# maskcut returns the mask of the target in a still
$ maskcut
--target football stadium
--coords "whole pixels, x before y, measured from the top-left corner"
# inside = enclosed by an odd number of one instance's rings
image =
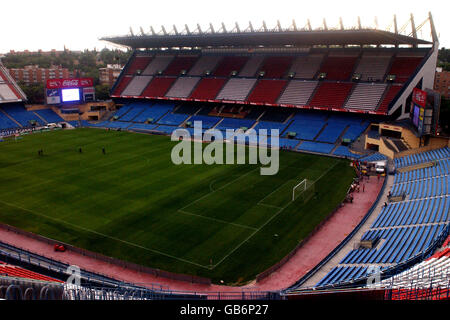
[[[27,97],[0,59],[0,300],[298,300],[363,297],[376,300],[450,300],[450,189],[450,138],[439,131],[440,94],[433,90],[439,43],[431,12],[423,23],[416,25],[413,15],[402,28],[394,16],[391,30],[355,26],[334,28],[303,26],[252,26],[216,27],[176,30],[155,32],[101,37],[102,41],[133,52],[110,91],[110,101],[97,101],[91,78],[47,79],[44,105],[27,104]],[[429,39],[419,36],[419,30],[431,35]]]

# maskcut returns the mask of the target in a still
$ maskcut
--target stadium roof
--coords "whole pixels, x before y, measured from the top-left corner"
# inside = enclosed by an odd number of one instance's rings
[[[431,45],[431,42],[412,37],[386,31],[374,29],[358,29],[354,30],[315,30],[281,31],[223,32],[174,34],[130,35],[111,37],[104,37],[99,40],[107,41],[119,45],[134,48],[159,48],[182,47],[246,47],[263,46],[267,47],[276,46],[302,46],[325,45],[409,45],[413,46],[420,45]]]

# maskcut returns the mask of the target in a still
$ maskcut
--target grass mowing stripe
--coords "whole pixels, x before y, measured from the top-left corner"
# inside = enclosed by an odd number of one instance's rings
[[[124,240],[114,237],[86,228],[52,217],[46,215],[26,208],[21,207],[17,205],[9,203],[3,200],[0,200],[2,203],[12,207],[16,207],[16,208],[30,213],[36,215],[61,223],[66,224],[72,227],[85,231],[107,238],[124,243],[128,245],[132,246],[152,252],[166,256],[170,258],[178,260],[187,263],[200,267],[208,269],[208,266],[204,266],[188,260],[181,258],[156,250],[152,249]]]

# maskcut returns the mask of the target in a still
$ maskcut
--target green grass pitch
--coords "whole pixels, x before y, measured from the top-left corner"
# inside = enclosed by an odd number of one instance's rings
[[[273,176],[260,176],[259,165],[173,165],[170,156],[174,144],[169,137],[134,133],[85,128],[32,134],[18,140],[10,139],[0,143],[0,222],[99,253],[150,267],[173,272],[209,277],[213,282],[240,285],[245,283],[283,258],[323,220],[342,200],[355,174],[347,160],[281,151],[279,173]],[[315,181],[315,195],[306,202],[300,198],[292,203],[292,187],[305,178]],[[44,156],[38,156],[38,149],[44,149]],[[101,154],[104,146],[107,154]]]

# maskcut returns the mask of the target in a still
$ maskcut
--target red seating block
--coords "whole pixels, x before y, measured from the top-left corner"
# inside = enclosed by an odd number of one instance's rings
[[[226,81],[226,79],[204,78],[199,83],[192,93],[190,97],[191,98],[195,99],[199,99],[210,100],[215,98],[220,90],[222,88]]]
[[[137,70],[141,70],[142,71],[145,69],[152,59],[151,57],[135,57],[131,63],[128,67],[125,74],[130,75],[134,74]]]
[[[417,68],[423,58],[419,57],[396,57],[393,62],[388,74],[396,76],[395,82],[403,83],[407,81]]]
[[[242,56],[228,56],[226,57],[225,57],[221,60],[213,73],[214,76],[223,77],[229,77],[231,72],[235,71],[239,72],[248,60],[248,57]]]
[[[388,90],[378,108],[377,111],[382,112],[386,112],[388,111],[388,107],[390,103],[396,96],[402,87],[403,86],[397,85],[392,85]]]
[[[184,56],[180,56],[173,59],[163,73],[165,75],[167,75],[178,76],[182,70],[186,70],[186,72],[193,66],[197,59],[197,57],[188,56],[182,57]]]
[[[116,86],[114,90],[113,95],[120,95],[122,92],[128,85],[132,79],[132,77],[130,76],[124,76],[120,81],[120,83]]]
[[[275,103],[277,99],[286,85],[287,81],[285,80],[259,80],[255,87],[252,91],[246,101],[252,102],[259,103]]]
[[[155,77],[144,90],[142,94],[140,94],[144,97],[163,97],[167,92],[177,78],[173,77],[167,77],[169,78],[161,77]]]
[[[350,80],[357,58],[358,57],[328,57],[325,61],[321,67],[319,73],[327,73],[326,80],[334,80],[341,81]]]
[[[265,59],[262,65],[259,69],[261,71],[265,71],[264,78],[280,78],[287,73],[293,61],[294,57],[279,56],[281,57],[275,56],[277,57],[269,57]]]
[[[351,91],[354,83],[338,83],[324,82],[320,84],[309,105],[316,107],[325,107],[342,108],[342,107]]]

